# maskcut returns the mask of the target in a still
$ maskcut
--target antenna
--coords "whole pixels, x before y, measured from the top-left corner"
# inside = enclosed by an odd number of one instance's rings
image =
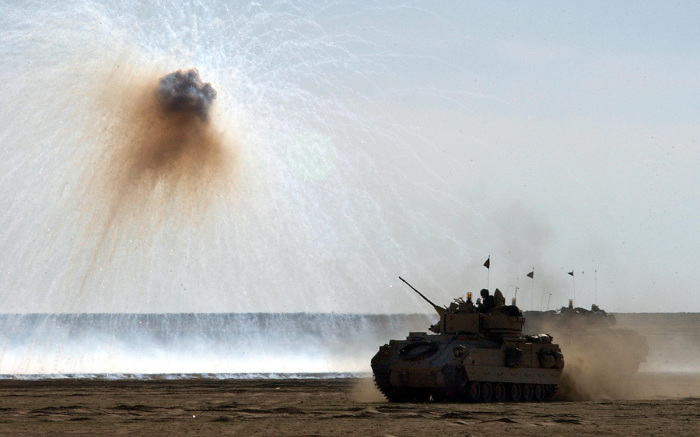
[[[595,303],[597,306],[597,270],[598,269],[594,270],[594,280],[595,298]]]
[[[543,298],[547,295],[549,295],[549,298],[551,298],[552,293],[546,292],[542,294],[541,299],[540,306],[540,310],[541,310]],[[549,308],[549,299],[548,301],[548,306]],[[546,309],[548,310],[548,308]]]

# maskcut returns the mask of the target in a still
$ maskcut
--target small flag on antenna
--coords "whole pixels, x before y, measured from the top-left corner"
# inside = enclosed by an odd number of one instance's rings
[[[574,271],[573,270],[567,273],[573,277],[574,275]]]
[[[488,269],[490,269],[490,255],[484,263],[483,266],[487,268]]]
[[[527,277],[535,279],[534,278],[534,270],[532,271],[526,275]]]

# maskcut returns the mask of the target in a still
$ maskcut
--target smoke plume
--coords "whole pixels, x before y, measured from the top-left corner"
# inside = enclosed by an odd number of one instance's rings
[[[105,195],[110,221],[126,213],[130,217],[143,217],[148,220],[166,220],[174,217],[196,219],[212,205],[215,196],[230,191],[233,168],[235,143],[227,133],[217,128],[213,119],[214,103],[217,94],[211,84],[203,82],[195,68],[186,71],[178,70],[159,78],[151,75],[121,77],[117,72],[109,81],[111,91],[104,93],[104,116],[99,120],[108,120],[101,136],[105,143],[103,155],[98,157],[94,174],[106,191]]]
[[[167,75],[160,79],[158,91],[158,96],[161,102],[165,107],[174,112],[191,112],[196,114],[202,119],[207,121],[210,109],[217,94],[210,83],[204,83],[201,79],[197,70],[194,68],[186,71],[178,70]]]
[[[166,75],[117,68],[104,78],[88,139],[98,138],[97,152],[87,172],[87,213],[91,216],[85,237],[96,241],[81,287],[83,291],[90,277],[110,264],[119,241],[139,241],[149,247],[157,236],[171,234],[188,226],[202,227],[218,198],[235,199],[232,182],[235,176],[236,141],[225,130],[217,127],[214,103],[217,93],[211,84],[203,82],[196,69],[174,71]]]

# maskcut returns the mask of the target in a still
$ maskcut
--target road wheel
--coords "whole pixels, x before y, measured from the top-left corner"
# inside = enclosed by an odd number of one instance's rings
[[[509,395],[510,399],[514,402],[518,402],[522,400],[522,386],[519,384],[515,383],[510,385],[510,391]]]
[[[532,384],[525,384],[523,385],[522,396],[524,401],[528,402],[532,402],[534,397],[534,389]]]
[[[493,397],[496,402],[504,402],[506,399],[506,389],[504,384],[500,382],[494,385],[494,393]]]
[[[485,402],[489,402],[492,400],[493,396],[493,388],[490,382],[485,382],[481,384],[481,399]]]
[[[534,386],[534,400],[538,402],[542,402],[545,398],[545,390],[543,385],[539,384],[538,384]]]
[[[468,383],[466,388],[467,390],[467,399],[472,402],[479,402],[481,393],[481,388],[479,382],[473,381]]]

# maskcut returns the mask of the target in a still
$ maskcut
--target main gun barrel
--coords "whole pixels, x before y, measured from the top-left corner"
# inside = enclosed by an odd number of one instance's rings
[[[432,305],[438,314],[442,316],[446,311],[446,309],[438,306],[431,301],[419,291],[415,288],[409,283],[401,277],[399,275],[399,279],[405,283],[407,285],[420,296],[431,305]]]

